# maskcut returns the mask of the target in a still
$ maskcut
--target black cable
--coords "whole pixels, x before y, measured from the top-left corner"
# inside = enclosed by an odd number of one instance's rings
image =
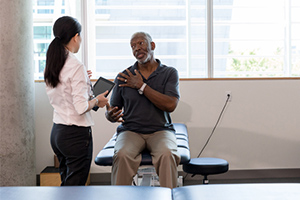
[[[207,145],[213,134],[219,122],[226,107],[228,103],[230,98],[230,94],[227,94],[227,98],[225,103],[220,114],[216,123],[210,135],[205,144],[198,155],[197,158],[199,158],[199,157],[202,153]],[[188,173],[186,173],[185,177],[182,179],[185,179],[187,177]]]
[[[210,140],[218,124],[225,109],[227,104],[228,104],[229,98],[230,98],[230,94],[227,94],[227,98],[222,110],[216,123],[208,139],[200,152],[197,157],[198,159],[199,157],[202,153],[205,148]]]

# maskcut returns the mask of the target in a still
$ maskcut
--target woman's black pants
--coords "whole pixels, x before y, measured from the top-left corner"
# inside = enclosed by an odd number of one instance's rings
[[[80,185],[85,185],[88,177],[92,159],[93,147],[91,127],[80,127],[74,125],[70,126],[59,124],[54,123],[52,128],[51,135],[51,146],[59,161],[59,167],[61,179],[61,186]]]

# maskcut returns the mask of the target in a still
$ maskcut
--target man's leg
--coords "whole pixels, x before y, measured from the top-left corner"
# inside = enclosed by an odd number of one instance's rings
[[[180,156],[177,151],[176,137],[174,133],[170,131],[159,131],[149,135],[147,142],[147,147],[150,151],[152,156],[152,161],[157,173],[159,176],[160,186],[164,187],[173,188],[177,187],[177,180],[178,176],[177,167],[180,162]]]
[[[141,135],[130,131],[125,131],[118,134],[116,142],[114,152],[111,180],[112,185],[131,185],[133,178],[136,174],[141,161],[141,156],[140,152],[145,148],[145,142]]]

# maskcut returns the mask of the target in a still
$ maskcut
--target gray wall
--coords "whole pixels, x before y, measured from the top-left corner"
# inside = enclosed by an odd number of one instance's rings
[[[13,0],[15,1],[0,0],[0,28],[1,32],[0,37],[0,106],[0,130],[1,134],[0,151],[0,186],[23,185],[35,185],[36,180],[35,157],[34,110],[34,94],[33,45],[32,40],[33,36],[32,31],[32,0]]]
[[[300,79],[290,80],[186,80],[180,81],[181,100],[178,106],[174,113],[172,113],[173,122],[181,122],[187,125],[189,133],[191,156],[196,157],[209,136],[215,124],[225,102],[226,96],[225,91],[231,91],[232,95],[232,100],[228,105],[221,120],[219,125],[202,155],[204,157],[208,156],[226,159],[230,164],[230,170],[257,169],[263,169],[300,168],[300,161],[299,157],[300,147]],[[37,166],[36,173],[38,174],[44,167],[53,165],[53,153],[50,146],[49,140],[52,123],[52,110],[45,92],[45,83],[35,83],[36,95],[35,103],[36,137],[36,160]],[[113,124],[107,121],[104,116],[104,109],[99,109],[97,113],[93,113],[96,124],[93,128],[94,146],[94,158],[110,138],[118,124]],[[110,167],[101,167],[92,163],[91,173],[110,172]]]

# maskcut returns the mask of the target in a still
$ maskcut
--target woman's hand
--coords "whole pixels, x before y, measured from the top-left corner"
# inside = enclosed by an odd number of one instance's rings
[[[88,77],[91,78],[92,76],[92,71],[91,70],[87,70]]]
[[[98,103],[96,103],[97,106],[101,108],[102,108],[108,103],[108,99],[105,97],[108,93],[108,90],[106,91],[103,93],[102,93],[95,97],[96,98],[98,99]]]

